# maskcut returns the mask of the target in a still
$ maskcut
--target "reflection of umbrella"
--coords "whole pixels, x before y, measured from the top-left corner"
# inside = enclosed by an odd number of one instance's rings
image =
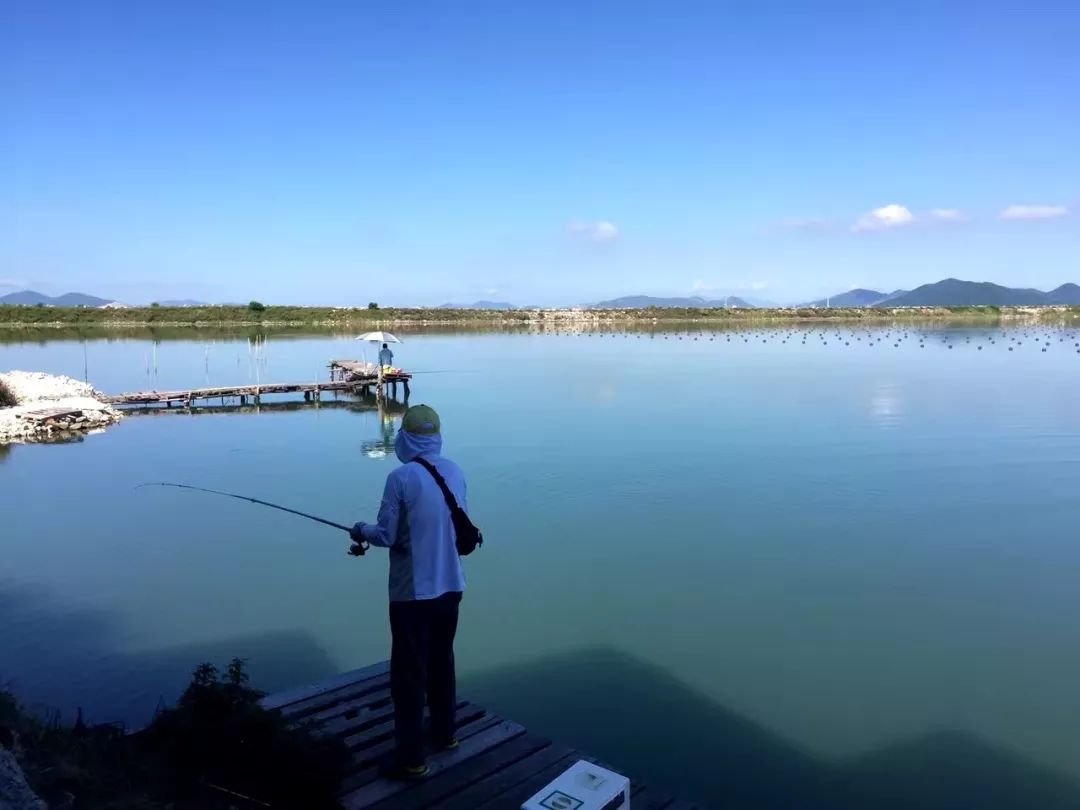
[[[402,341],[389,332],[375,331],[363,334],[354,339],[371,342],[388,343],[402,343]]]

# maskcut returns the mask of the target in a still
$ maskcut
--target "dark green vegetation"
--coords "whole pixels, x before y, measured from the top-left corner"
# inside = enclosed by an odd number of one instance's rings
[[[361,329],[374,325],[480,324],[573,326],[594,323],[612,324],[653,321],[682,322],[705,321],[715,322],[928,319],[971,318],[995,320],[1016,316],[1031,317],[1031,312],[995,306],[910,307],[753,309],[696,307],[652,307],[641,309],[539,310],[463,310],[434,308],[392,309],[271,306],[255,301],[246,306],[159,306],[119,309],[69,308],[0,305],[0,326],[20,327],[41,326],[142,326],[193,327],[254,326],[311,326]],[[1080,312],[1079,306],[1044,309],[1038,315],[1044,318],[1075,318]]]
[[[726,308],[747,309],[755,308],[751,304],[740,298],[732,296],[714,300],[708,300],[701,297],[671,297],[665,298],[640,295],[632,295],[599,302],[593,306],[597,309],[638,309],[671,308],[720,309]]]
[[[235,659],[221,675],[213,665],[201,664],[175,707],[160,712],[146,729],[130,736],[114,725],[87,727],[78,721],[72,728],[60,724],[56,718],[42,720],[24,711],[10,693],[0,691],[0,743],[14,751],[32,788],[51,805],[63,800],[66,793],[75,797],[75,808],[186,807],[211,807],[229,791],[280,807],[333,807],[349,752],[339,740],[313,737],[305,728],[291,728],[277,712],[264,711],[258,703],[263,694],[249,686],[243,662]]]
[[[13,394],[4,381],[0,380],[0,407],[7,407],[16,405],[17,403]]]
[[[453,322],[485,319],[485,313],[448,311],[429,309],[381,309],[377,307],[350,308],[273,306],[253,301],[245,306],[195,306],[173,307],[166,306],[114,309],[39,307],[0,305],[0,324],[25,326],[42,325],[140,325],[201,326],[267,324],[290,325],[331,325],[424,322]],[[506,316],[507,320],[525,322],[531,313],[499,313],[499,317]]]

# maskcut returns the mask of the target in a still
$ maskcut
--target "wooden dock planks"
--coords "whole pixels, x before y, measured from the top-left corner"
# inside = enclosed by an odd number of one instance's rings
[[[597,760],[526,730],[523,726],[466,701],[457,704],[458,748],[429,755],[430,776],[418,782],[389,781],[380,775],[380,766],[391,757],[394,746],[393,704],[390,697],[387,661],[301,687],[265,697],[263,707],[278,710],[297,723],[311,724],[318,733],[341,737],[352,754],[352,769],[343,782],[339,798],[345,810],[403,810],[415,808],[437,808],[441,810],[472,810],[476,808],[515,808],[579,759]],[[671,795],[634,781],[632,807],[656,810],[692,810],[693,805],[674,799]]]
[[[352,360],[331,360],[329,366],[332,378],[339,376],[343,379],[366,384],[374,384],[378,382],[378,371],[372,371],[373,364]],[[393,371],[382,374],[384,382],[391,383],[402,382],[407,383],[413,378],[410,373],[402,371]]]
[[[319,400],[324,392],[365,393],[374,388],[381,399],[384,386],[396,393],[398,383],[402,383],[407,400],[410,392],[409,385],[413,375],[402,371],[381,374],[371,370],[368,364],[347,360],[331,360],[329,366],[331,380],[299,383],[265,383],[168,390],[149,390],[102,396],[101,400],[109,404],[124,406],[171,405],[177,402],[192,408],[197,401],[239,399],[244,405],[249,397],[257,403],[263,396],[302,393],[305,400]]]
[[[200,400],[257,397],[275,394],[303,393],[309,396],[318,395],[324,392],[351,392],[357,387],[354,382],[328,382],[252,384],[232,386],[170,390],[162,391],[153,390],[104,396],[101,401],[116,405],[137,405],[160,404],[177,402],[190,403]]]

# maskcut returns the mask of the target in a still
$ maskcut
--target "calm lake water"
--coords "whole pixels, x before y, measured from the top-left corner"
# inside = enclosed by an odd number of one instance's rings
[[[832,328],[574,335],[408,334],[396,362],[417,373],[411,402],[432,404],[442,414],[446,453],[465,467],[474,516],[489,542],[465,564],[469,581],[458,646],[462,693],[534,728],[714,805],[737,807],[1080,807],[1080,351],[1080,328]],[[227,499],[134,485],[166,479],[255,495],[344,522],[374,518],[393,454],[383,457],[399,417],[344,399],[305,409],[136,415],[82,443],[0,447],[0,674],[27,702],[137,724],[178,693],[196,662],[247,656],[255,684],[271,691],[388,657],[385,559],[379,553],[353,560],[342,535],[320,525]],[[324,379],[329,358],[359,357],[364,347],[345,336],[217,337],[76,339],[45,331],[3,338],[0,366],[84,376],[103,391]]]

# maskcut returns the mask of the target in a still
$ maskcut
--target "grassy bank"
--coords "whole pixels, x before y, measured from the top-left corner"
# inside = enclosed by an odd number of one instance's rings
[[[662,322],[780,322],[861,321],[872,322],[927,319],[995,321],[1000,320],[1080,320],[1080,307],[969,307],[722,309],[663,308],[602,310],[467,310],[420,308],[381,309],[274,306],[153,307],[116,309],[29,307],[0,305],[0,326],[16,328],[37,327],[300,327],[341,328],[355,331],[383,326],[424,326],[428,325],[501,326],[643,323]]]

